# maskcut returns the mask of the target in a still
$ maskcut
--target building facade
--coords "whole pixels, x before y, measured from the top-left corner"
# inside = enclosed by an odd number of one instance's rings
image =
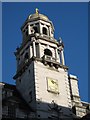
[[[65,63],[64,56],[64,46],[63,42],[61,38],[57,41],[54,37],[54,28],[53,23],[49,20],[47,16],[40,14],[38,9],[36,9],[36,13],[29,15],[24,24],[22,25],[21,29],[23,37],[22,43],[21,46],[16,49],[15,53],[17,64],[17,68],[15,76],[13,77],[16,81],[16,86],[10,87],[9,92],[12,91],[10,94],[8,93],[8,89],[6,89],[6,93],[4,92],[5,90],[5,86],[11,86],[4,83],[1,84],[3,92],[2,91],[4,98],[3,99],[3,115],[4,119],[7,110],[7,116],[6,116],[8,119],[8,114],[10,110],[12,111],[14,115],[13,117],[16,118],[24,118],[22,119],[31,118],[35,118],[39,119],[43,118],[52,119],[65,119],[69,118],[69,119],[73,120],[73,118],[80,118],[87,114],[89,112],[90,106],[89,104],[81,101],[79,93],[78,84],[78,80],[77,76],[71,75],[68,74],[68,68]],[[5,94],[10,96],[4,102],[5,96]],[[16,95],[12,94],[13,90],[15,94],[15,90],[16,91]],[[20,105],[21,103],[24,108],[18,106]],[[16,107],[11,107],[14,105]],[[14,102],[12,105],[12,101]],[[11,106],[8,105],[11,104]],[[10,98],[11,95],[11,100]]]

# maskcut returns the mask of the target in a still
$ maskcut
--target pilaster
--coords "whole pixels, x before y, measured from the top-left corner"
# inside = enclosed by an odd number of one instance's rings
[[[35,41],[33,41],[33,56],[36,57],[36,50]]]
[[[61,50],[61,55],[62,65],[65,65],[64,54],[64,50]]]

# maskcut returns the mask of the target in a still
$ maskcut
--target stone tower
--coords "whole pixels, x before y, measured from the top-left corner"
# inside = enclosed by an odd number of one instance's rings
[[[54,27],[52,23],[48,18],[48,17],[42,14],[40,14],[38,9],[36,9],[36,13],[28,16],[28,17],[25,22],[22,26],[21,29],[23,37],[22,43],[20,47],[16,49],[15,55],[16,57],[17,63],[17,67],[16,76],[15,74],[14,78],[16,81],[16,87],[22,96],[35,113],[35,117],[38,118],[50,118],[69,117],[73,116],[73,112],[72,114],[71,109],[73,107],[74,101],[72,104],[72,99],[78,101],[76,102],[80,101],[79,93],[78,90],[77,77],[73,76],[68,76],[68,68],[65,64],[64,57],[64,45],[61,38],[60,38],[58,42],[54,37]]]

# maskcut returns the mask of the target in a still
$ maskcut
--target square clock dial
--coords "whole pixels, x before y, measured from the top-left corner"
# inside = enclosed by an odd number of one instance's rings
[[[59,93],[58,84],[58,80],[57,80],[51,78],[47,78],[47,90],[50,92],[57,93],[55,94]]]

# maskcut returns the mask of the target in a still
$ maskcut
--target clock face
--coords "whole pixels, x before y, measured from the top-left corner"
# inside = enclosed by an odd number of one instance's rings
[[[51,78],[47,78],[47,89],[49,92],[58,93],[59,93],[58,84],[58,80],[53,79]]]

